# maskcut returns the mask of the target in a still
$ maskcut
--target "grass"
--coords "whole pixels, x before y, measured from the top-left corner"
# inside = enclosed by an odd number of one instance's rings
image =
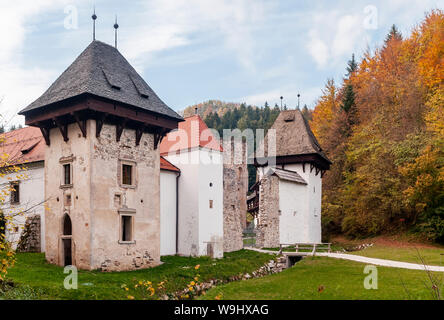
[[[78,290],[66,290],[63,285],[64,279],[67,275],[62,272],[64,268],[46,263],[44,254],[34,253],[17,253],[17,264],[9,270],[8,278],[14,282],[15,287],[0,295],[0,299],[126,299],[127,295],[122,288],[122,284],[131,285],[136,280],[147,280],[157,283],[167,279],[167,292],[175,292],[185,288],[187,283],[199,272],[201,281],[213,279],[227,279],[231,276],[241,273],[252,272],[271,259],[271,255],[245,250],[235,252],[226,253],[224,258],[216,260],[206,257],[193,258],[189,257],[167,256],[162,258],[163,264],[154,268],[125,272],[113,272],[85,271],[79,270],[78,277]],[[197,264],[201,265],[197,272],[194,268]],[[135,299],[140,298],[136,294]]]
[[[385,259],[407,262],[422,264],[421,256],[426,265],[433,265],[444,266],[444,248],[425,248],[403,247],[399,248],[393,247],[386,247],[379,245],[374,245],[374,246],[366,248],[362,250],[352,252],[348,252],[348,253],[367,257]]]
[[[363,287],[364,278],[368,275],[363,273],[365,265],[357,262],[321,257],[307,257],[291,268],[280,273],[260,278],[229,283],[209,290],[205,296],[201,296],[200,299],[213,299],[219,295],[224,299],[257,299],[261,300],[280,299],[288,300],[299,299],[345,299],[349,300],[360,299],[433,299],[432,292],[426,286],[428,282],[426,273],[422,271],[400,269],[394,268],[377,267],[378,273],[378,290],[368,290]],[[444,278],[443,273],[434,276]]]

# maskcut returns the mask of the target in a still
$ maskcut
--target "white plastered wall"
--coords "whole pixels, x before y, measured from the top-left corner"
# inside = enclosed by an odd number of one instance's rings
[[[160,231],[161,235],[160,240],[160,255],[172,255],[176,254],[176,182],[178,173],[172,171],[162,170],[160,172],[160,209],[161,213],[160,222],[161,229]]]
[[[207,244],[212,242],[213,246],[214,257],[223,257],[223,165],[221,152],[202,148],[195,148],[190,150],[183,150],[179,153],[166,155],[166,159],[181,170],[181,175],[179,182],[179,254],[189,256],[207,255]],[[210,204],[210,200],[212,200],[213,208],[209,208]]]

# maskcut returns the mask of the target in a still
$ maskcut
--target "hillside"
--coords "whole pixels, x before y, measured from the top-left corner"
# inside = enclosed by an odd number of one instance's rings
[[[195,108],[198,108],[198,114],[203,118],[214,112],[221,116],[228,110],[232,110],[236,108],[240,108],[241,103],[226,102],[218,100],[210,100],[195,105],[189,106],[180,113],[185,117],[187,117],[195,114]]]

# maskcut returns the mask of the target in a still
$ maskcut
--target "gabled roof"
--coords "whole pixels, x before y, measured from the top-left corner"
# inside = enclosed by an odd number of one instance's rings
[[[272,167],[268,170],[267,175],[276,175],[279,179],[293,182],[306,185],[307,183],[297,172],[283,169],[281,169],[274,167]]]
[[[93,41],[77,58],[59,77],[49,88],[45,93],[20,112],[20,115],[32,110],[36,110],[42,107],[71,98],[82,95],[87,94],[119,102],[176,119],[182,120],[181,116],[167,106],[154,92],[117,49],[109,45],[99,41]]]
[[[281,111],[279,115],[268,132],[263,142],[261,143],[256,151],[256,157],[270,157],[275,156],[280,157],[287,156],[315,154],[319,156],[329,163],[331,163],[325,154],[310,128],[308,123],[299,109],[291,110]],[[268,137],[273,129],[276,131],[276,154],[268,154]],[[265,153],[261,151],[265,149]]]
[[[176,172],[180,172],[180,169],[175,166],[172,164],[167,160],[165,158],[161,156],[160,159],[160,169],[163,170]]]
[[[178,130],[170,131],[163,139],[160,145],[160,154],[165,155],[171,152],[177,152],[183,150],[188,150],[193,148],[200,147],[219,151],[223,150],[218,138],[214,136],[205,123],[198,114],[190,117],[185,118],[185,121],[178,123]]]
[[[39,128],[33,127],[25,127],[25,128],[14,130],[0,135],[0,140],[4,141],[0,143],[0,155],[6,154],[8,155],[7,162],[12,165],[13,164],[18,165],[33,162],[44,161],[45,155],[45,143],[43,137]]]

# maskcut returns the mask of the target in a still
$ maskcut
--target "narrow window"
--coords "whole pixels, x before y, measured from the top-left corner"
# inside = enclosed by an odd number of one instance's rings
[[[122,222],[122,241],[132,241],[132,221],[133,217],[131,216],[127,216],[123,215],[121,216]]]
[[[18,183],[12,183],[11,186],[11,203],[14,204],[18,204],[20,201],[20,187]]]
[[[122,184],[125,185],[132,185],[132,165],[124,164],[122,164]]]
[[[209,208],[212,209],[213,207],[213,200],[209,200]]]
[[[64,177],[64,185],[71,185],[71,164],[65,164],[63,165]]]

